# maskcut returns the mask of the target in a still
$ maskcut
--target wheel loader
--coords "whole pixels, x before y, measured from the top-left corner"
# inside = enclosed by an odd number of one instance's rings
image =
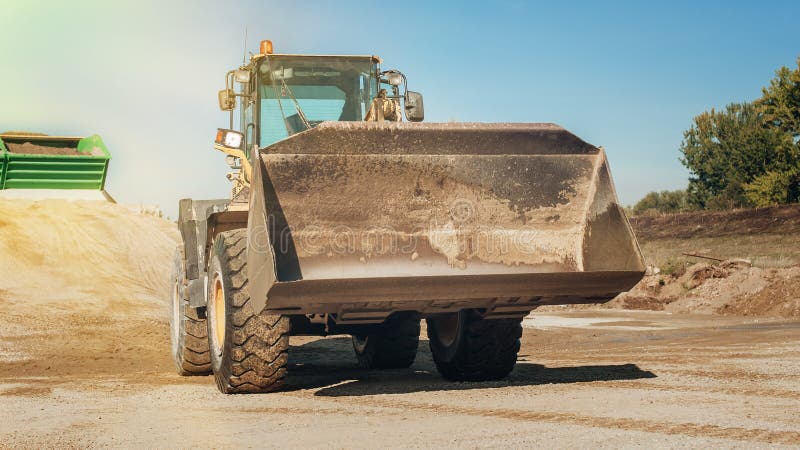
[[[214,200],[180,200],[178,225],[183,239],[175,253],[172,298],[172,352],[178,372],[183,375],[213,374],[222,393],[254,393],[278,390],[286,380],[290,335],[350,335],[358,364],[367,370],[407,368],[415,361],[423,318],[435,366],[444,378],[455,381],[501,380],[513,370],[519,352],[522,319],[538,306],[605,302],[638,283],[645,271],[642,256],[630,226],[618,201],[603,148],[587,143],[557,125],[538,123],[424,123],[423,95],[408,89],[406,76],[398,70],[384,70],[377,56],[274,54],[271,41],[262,41],[259,53],[225,76],[226,86],[219,94],[220,109],[230,112],[230,125],[217,131],[214,148],[224,153],[232,186],[230,198]]]

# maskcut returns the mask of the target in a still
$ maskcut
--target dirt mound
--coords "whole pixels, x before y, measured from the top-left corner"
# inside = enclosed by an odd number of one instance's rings
[[[83,156],[90,155],[97,156],[103,154],[99,149],[95,149],[90,153],[82,153],[77,151],[77,143],[67,142],[40,142],[36,143],[25,141],[23,142],[5,142],[7,150],[11,153],[39,155],[56,155]]]
[[[108,306],[119,303],[123,298],[154,302],[167,288],[171,257],[178,238],[174,223],[147,215],[137,214],[123,206],[105,202],[53,200],[32,201],[1,199],[0,204],[0,280],[4,290],[12,294],[37,294],[25,302],[60,302],[73,293],[94,294],[77,303],[83,308],[92,308],[84,302],[96,302],[98,306]]]
[[[635,288],[604,305],[608,308],[651,310],[660,310],[677,313],[689,313],[796,318],[800,317],[800,267],[769,269],[753,267],[745,260],[731,260],[716,264],[696,263],[681,273],[665,275],[653,268]]]
[[[766,276],[767,285],[757,292],[742,296],[735,302],[723,305],[717,312],[728,315],[757,316],[770,316],[800,318],[800,266],[785,270],[772,270]]]
[[[125,366],[135,369],[168,363],[165,344],[168,340],[166,302],[172,253],[178,238],[174,224],[166,220],[134,212],[124,206],[97,201],[44,200],[40,201],[0,199],[0,326],[5,332],[0,344],[0,355],[11,361],[0,365],[0,379],[17,376],[21,373],[31,376],[62,373],[84,373],[88,376]]]

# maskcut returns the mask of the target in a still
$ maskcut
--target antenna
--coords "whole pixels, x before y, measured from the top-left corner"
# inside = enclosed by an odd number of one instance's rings
[[[247,25],[245,25],[244,36],[243,54],[243,58],[242,65],[246,64],[247,44]]]

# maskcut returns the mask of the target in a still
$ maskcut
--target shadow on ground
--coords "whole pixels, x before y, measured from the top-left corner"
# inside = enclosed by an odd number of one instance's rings
[[[314,395],[321,396],[352,396],[457,390],[481,389],[531,385],[643,379],[657,377],[654,373],[640,369],[636,364],[592,365],[569,367],[552,367],[520,361],[507,379],[493,382],[450,382],[440,377],[433,363],[426,340],[421,340],[419,353],[415,362],[410,369],[384,370],[361,370],[357,368],[349,337],[336,337],[323,339],[292,347],[290,351],[289,373],[285,390],[319,389]]]
[[[314,389],[317,396],[352,396],[497,388],[516,386],[622,380],[631,380],[657,377],[652,372],[642,370],[634,364],[589,365],[570,367],[550,367],[525,361],[528,355],[522,355],[514,370],[507,379],[493,382],[450,382],[440,377],[433,362],[427,340],[421,339],[416,362],[409,369],[383,370],[364,370],[358,368],[350,337],[334,336],[326,338],[298,338],[309,342],[292,346],[289,352],[288,377],[284,391]],[[58,385],[90,382],[96,388],[116,389],[120,385],[144,384],[157,385],[214,384],[210,377],[180,377],[175,374],[168,353],[168,347],[155,349],[147,348],[141,351],[122,351],[111,353],[88,354],[84,351],[79,352],[67,346],[62,354],[48,354],[44,357],[0,363],[0,385],[6,385],[0,395],[45,395]]]

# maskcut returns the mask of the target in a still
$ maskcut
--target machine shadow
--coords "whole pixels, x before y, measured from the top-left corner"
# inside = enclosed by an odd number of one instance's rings
[[[437,372],[429,350],[427,340],[421,340],[417,359],[411,368],[390,370],[364,370],[357,367],[349,337],[334,337],[314,341],[292,347],[290,351],[289,371],[285,390],[319,389],[314,395],[321,396],[353,396],[458,390],[497,388],[512,386],[529,386],[533,385],[645,379],[657,377],[653,372],[641,369],[635,364],[590,365],[570,367],[551,367],[522,361],[518,362],[513,372],[505,380],[486,382],[451,382],[441,378]]]

